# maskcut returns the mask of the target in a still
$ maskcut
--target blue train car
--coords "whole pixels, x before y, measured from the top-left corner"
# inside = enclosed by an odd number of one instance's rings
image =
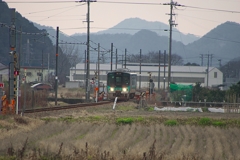
[[[111,100],[115,99],[115,97],[122,98],[120,99],[128,100],[134,98],[136,90],[137,84],[137,74],[135,73],[130,72],[130,70],[126,69],[117,69],[117,70],[109,72],[107,75],[107,91],[108,99]]]

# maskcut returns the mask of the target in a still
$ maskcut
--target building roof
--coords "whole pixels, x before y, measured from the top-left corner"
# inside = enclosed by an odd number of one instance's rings
[[[1,63],[0,64],[0,70],[5,69],[9,68]]]
[[[207,66],[171,66],[171,72],[180,72],[185,73],[183,72],[201,73],[205,73],[207,68]],[[141,66],[141,70],[144,72],[150,72],[148,71],[154,72],[158,72],[159,68],[158,66],[152,66],[144,65],[146,66]],[[100,70],[110,71],[111,67],[110,64],[100,64]],[[138,72],[140,69],[139,63],[137,66],[130,66],[126,65],[127,67],[125,68],[127,68],[134,72]],[[76,66],[76,70],[83,70],[85,67],[84,63],[78,63]],[[96,64],[91,63],[90,66],[90,70],[96,70]],[[160,66],[160,70],[161,72],[165,70],[164,69],[163,66]],[[210,71],[216,68],[217,69],[216,67],[209,67],[209,71]],[[122,68],[122,64],[118,64],[117,68]],[[112,65],[112,70],[115,70],[115,64]],[[168,71],[168,67],[166,65],[165,69],[166,73]],[[74,68],[71,68],[71,70],[75,70],[75,66]]]

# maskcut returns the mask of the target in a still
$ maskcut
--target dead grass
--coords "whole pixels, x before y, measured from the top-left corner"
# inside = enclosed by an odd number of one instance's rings
[[[22,118],[12,118],[0,120],[0,124],[4,127],[0,129],[1,133],[0,144],[0,155],[5,156],[22,156],[26,159],[42,158],[55,159],[114,159],[118,160],[129,159],[165,159],[163,160],[180,159],[240,159],[239,151],[240,145],[238,141],[240,138],[240,129],[235,127],[226,128],[222,128],[211,126],[193,126],[187,125],[171,126],[166,126],[162,123],[134,123],[130,125],[118,125],[114,123],[81,121],[68,122],[60,121],[50,121],[45,123],[41,120],[26,117]],[[8,130],[2,129],[7,126],[11,129]],[[19,122],[23,121],[27,123]]]
[[[208,160],[215,159],[240,159],[240,141],[240,127],[234,123],[238,124],[239,118],[233,116],[239,116],[234,114],[228,115],[218,114],[218,115],[206,113],[196,113],[156,112],[140,110],[135,109],[134,103],[129,102],[125,104],[117,104],[116,110],[112,110],[112,105],[94,107],[92,108],[78,109],[63,111],[49,112],[27,115],[29,117],[4,117],[0,118],[0,158],[12,156],[20,156],[19,152],[23,152],[24,159],[69,159],[114,160],[142,159],[145,160],[153,159],[167,160],[204,159]],[[210,125],[203,126],[197,123],[201,119],[200,115],[210,117],[210,119],[221,120],[221,117],[226,120],[226,124],[232,124],[225,127],[218,127]],[[116,123],[116,119],[127,117],[142,119],[139,121],[135,121],[130,124],[122,124]],[[164,122],[169,119],[175,119],[179,125],[171,126],[164,125]]]

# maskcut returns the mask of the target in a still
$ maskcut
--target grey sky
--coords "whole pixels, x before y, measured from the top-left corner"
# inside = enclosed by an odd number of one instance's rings
[[[64,3],[60,3],[61,0],[56,1],[57,0],[5,0],[8,4],[10,8],[14,8],[25,17],[30,20],[43,25],[51,26],[56,28],[58,25],[61,31],[69,35],[76,33],[86,33],[86,28],[87,24],[82,21],[86,21],[87,6],[85,2],[77,3],[73,1],[64,0]],[[174,11],[175,14],[174,19],[178,25],[177,29],[184,33],[189,33],[201,36],[205,34],[220,24],[229,21],[240,23],[240,0],[178,0],[177,2],[182,5],[190,6],[192,7],[177,7]],[[142,0],[99,0],[90,4],[90,20],[94,22],[90,23],[91,28],[91,32],[95,32],[109,28],[114,26],[125,19],[137,17],[149,21],[159,21],[168,24],[169,16],[167,15],[170,11],[170,7],[167,5],[160,5],[160,3],[169,3],[171,0],[148,0],[150,1]],[[34,2],[54,2],[56,3],[31,3]],[[216,9],[217,10],[208,10],[205,8]],[[206,9],[198,9],[194,7],[204,8]],[[109,3],[111,2],[122,2],[120,3]],[[227,11],[238,11],[236,12],[225,12]],[[136,4],[129,4],[130,1]],[[142,4],[144,3],[154,3],[152,4]],[[160,25],[158,29],[163,29]],[[227,10],[225,11],[216,11],[218,10]]]

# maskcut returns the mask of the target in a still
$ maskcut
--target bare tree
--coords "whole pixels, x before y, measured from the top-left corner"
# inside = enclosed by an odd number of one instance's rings
[[[149,54],[142,54],[142,58],[141,58],[143,63],[159,63],[159,52],[150,51],[150,52],[147,53]],[[173,54],[171,58],[171,64],[174,65],[183,65],[183,61],[182,57],[176,54]],[[130,55],[129,61],[132,62],[139,63],[140,61],[140,55],[136,55],[137,54],[133,55]],[[160,63],[164,63],[164,55],[162,52],[160,55]],[[165,61],[167,64],[168,60],[168,56],[166,54],[166,58]]]
[[[58,75],[60,82],[60,84],[64,84],[68,79],[67,80],[67,76],[69,76],[69,71],[71,67],[75,67],[76,70],[76,64],[80,62],[82,58],[81,57],[77,47],[74,45],[65,44],[60,46],[58,68]]]

